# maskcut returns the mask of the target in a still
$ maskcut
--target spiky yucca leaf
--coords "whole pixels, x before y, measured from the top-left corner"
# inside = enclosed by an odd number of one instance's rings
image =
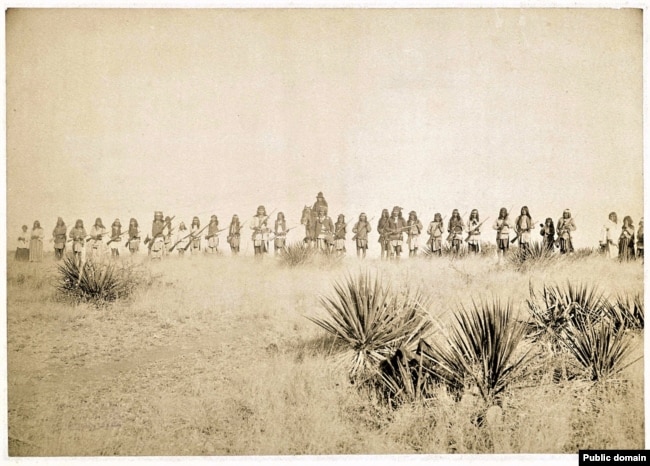
[[[91,301],[99,304],[114,301],[119,298],[127,297],[138,283],[129,267],[118,268],[117,264],[110,262],[98,262],[90,260],[84,263],[80,268],[71,256],[66,256],[58,267],[58,274],[55,286],[60,293],[76,301]]]
[[[361,272],[355,277],[349,275],[343,280],[334,284],[334,294],[330,297],[321,297],[320,302],[328,314],[327,318],[307,317],[313,322],[331,334],[345,342],[347,349],[345,354],[351,377],[375,372],[380,362],[390,356],[401,346],[407,348],[416,344],[419,339],[428,335],[434,327],[425,312],[428,302],[419,290],[414,291],[409,288],[395,290],[389,285],[383,285],[381,275],[372,276],[369,272]]]
[[[588,318],[594,321],[601,319],[607,312],[609,304],[603,292],[596,286],[582,283],[574,284],[567,280],[566,285],[544,285],[540,294],[536,293],[531,282],[529,286],[530,292],[530,298],[527,302],[531,317],[529,324],[530,333],[534,340],[543,340],[550,344],[553,351],[557,351],[559,347],[559,337],[569,324]]]
[[[587,370],[590,378],[593,382],[610,380],[635,361],[627,362],[633,349],[630,340],[626,338],[625,333],[616,330],[614,322],[607,320],[601,320],[597,322],[593,322],[588,318],[574,322],[561,334],[560,339],[569,352],[582,367]]]
[[[456,317],[456,323],[449,330],[448,341],[436,341],[423,351],[427,363],[425,367],[436,377],[443,381],[452,389],[456,391],[464,389],[471,384],[475,384],[486,403],[494,403],[508,386],[517,380],[518,373],[528,360],[528,351],[522,351],[518,347],[526,332],[526,326],[513,317],[510,303],[503,305],[496,299],[490,302],[485,301],[479,304],[474,303],[471,309],[461,308]]]
[[[637,293],[632,296],[626,293],[617,295],[609,308],[611,320],[614,322],[616,329],[628,329],[639,330],[644,328],[644,306],[642,294]]]
[[[293,267],[305,264],[311,260],[316,250],[309,245],[302,241],[294,242],[287,245],[281,250],[280,257],[283,263],[289,267]]]
[[[551,249],[550,251],[542,242],[531,242],[528,248],[518,248],[510,249],[506,257],[507,261],[511,265],[517,270],[521,271],[531,267],[547,266],[556,257]]]

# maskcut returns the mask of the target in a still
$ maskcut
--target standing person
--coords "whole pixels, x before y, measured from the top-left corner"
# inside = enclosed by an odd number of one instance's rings
[[[190,241],[188,234],[188,230],[184,222],[180,222],[174,244],[179,256],[183,257],[187,247]]]
[[[38,220],[34,222],[30,237],[29,254],[29,258],[30,262],[38,262],[42,261],[43,257],[43,245],[44,231],[41,227]]]
[[[465,228],[464,223],[459,213],[458,209],[454,209],[448,223],[448,228],[447,230],[449,234],[448,240],[450,243],[452,252],[456,255],[458,255],[460,251],[460,246],[463,239],[462,235]]]
[[[553,251],[555,246],[555,229],[554,224],[552,219],[550,217],[546,219],[544,224],[540,224],[540,234],[543,238],[543,244],[545,248],[549,251]]]
[[[52,234],[54,244],[55,260],[61,260],[64,254],[67,238],[67,228],[62,218],[58,216],[57,222]]]
[[[141,241],[139,226],[137,221],[135,218],[131,218],[129,223],[128,238],[128,245],[130,253],[133,254],[137,253],[139,251],[140,239]]]
[[[191,232],[190,241],[190,248],[192,255],[200,253],[201,248],[201,239],[199,234],[201,230],[200,225],[200,219],[196,216],[194,216],[190,228],[190,234]]]
[[[251,220],[250,227],[253,231],[252,239],[253,243],[255,256],[262,258],[264,253],[268,252],[268,242],[270,229],[268,226],[268,217],[264,206],[260,205],[257,210],[256,214]]]
[[[515,221],[515,231],[518,236],[519,245],[520,249],[526,251],[530,250],[531,234],[531,230],[535,228],[527,206],[522,206],[520,214]]]
[[[498,261],[499,263],[509,248],[509,242],[510,230],[513,226],[510,221],[507,210],[506,208],[501,208],[498,217],[493,225],[493,229],[498,231],[496,237]]]
[[[389,214],[388,209],[383,209],[381,216],[378,222],[377,229],[379,234],[379,238],[378,242],[380,243],[381,251],[381,260],[388,260],[390,252],[390,244],[389,221],[390,217]]]
[[[346,251],[345,244],[346,236],[347,232],[347,228],[344,215],[340,214],[337,219],[337,221],[334,226],[334,243],[335,249],[338,255],[344,255]]]
[[[18,241],[15,256],[15,261],[25,262],[29,261],[29,243],[28,226],[23,224],[21,231],[18,236]]]
[[[162,211],[154,211],[154,219],[152,223],[152,235],[148,242],[149,254],[151,258],[161,260],[164,253],[164,241],[163,232],[165,227],[165,223]]]
[[[440,213],[435,213],[434,220],[430,222],[427,232],[430,236],[428,243],[431,250],[432,254],[440,256],[442,255],[442,238],[444,226],[442,217]]]
[[[285,246],[286,242],[287,229],[285,217],[282,211],[277,214],[276,220],[274,226],[274,252],[277,256]]]
[[[84,227],[83,222],[80,218],[75,222],[75,226],[70,230],[69,235],[72,245],[73,258],[75,263],[77,267],[81,267],[84,262],[85,264],[86,256],[86,250],[85,245],[86,237],[88,236]]]
[[[324,197],[322,192],[317,193],[317,199],[312,208],[312,214],[316,216],[320,210],[320,209],[324,209],[325,214],[327,217],[328,211],[328,204]]]
[[[111,228],[111,236],[109,240],[109,244],[112,258],[116,258],[119,257],[119,248],[121,244],[122,236],[121,224],[120,220],[116,218],[114,222],[112,223]]]
[[[624,216],[623,223],[619,240],[619,244],[618,248],[619,252],[619,259],[622,261],[629,261],[635,258],[634,250],[635,232],[634,226],[630,216]]]
[[[330,217],[327,216],[325,208],[321,208],[318,212],[315,225],[315,235],[318,248],[324,251],[329,251],[332,246],[333,242],[334,225]]]
[[[409,248],[409,257],[413,257],[417,256],[419,245],[419,238],[423,228],[421,221],[417,217],[416,211],[410,211],[406,226],[407,237],[407,241]]]
[[[105,249],[105,245],[103,242],[103,237],[106,235],[107,231],[103,224],[101,218],[96,218],[95,224],[91,227],[90,232],[90,238],[89,242],[90,250],[90,257],[96,260],[103,256]]]
[[[469,253],[477,254],[480,253],[480,233],[481,235],[480,226],[479,213],[477,209],[473,209],[470,213],[467,226],[468,236],[466,240],[468,244],[468,249]]]
[[[172,241],[172,236],[173,230],[172,223],[172,219],[170,216],[166,216],[164,221],[163,236],[164,242],[163,255],[167,255],[171,247]]]
[[[403,234],[406,229],[406,223],[401,214],[401,209],[397,206],[393,207],[388,223],[388,229],[390,241],[390,257],[396,260],[400,258],[403,240]]]
[[[366,213],[361,213],[359,217],[359,221],[355,225],[352,230],[355,235],[353,239],[356,241],[357,253],[357,257],[361,257],[365,258],[368,247],[368,234],[371,230],[371,226],[367,219]]]
[[[644,221],[643,217],[640,218],[637,234],[637,240],[636,249],[637,257],[643,259],[644,255],[643,237],[644,227]]]
[[[569,209],[565,209],[562,216],[557,223],[557,233],[560,245],[560,254],[573,253],[574,250],[572,242],[572,232],[576,230],[576,226]]]
[[[230,221],[230,226],[228,229],[228,237],[226,240],[230,246],[230,251],[233,256],[236,256],[239,252],[239,245],[241,238],[241,225],[239,222],[239,217],[236,213]]]
[[[619,253],[618,248],[618,240],[621,234],[621,230],[617,220],[617,214],[614,212],[610,212],[607,222],[603,226],[601,232],[600,246],[602,250],[604,250],[606,256],[610,258],[617,258]]]
[[[207,252],[211,254],[218,254],[219,234],[219,224],[218,219],[216,215],[212,215],[209,222],[207,234],[205,238],[207,241]]]
[[[232,255],[237,255],[240,251],[240,233],[241,227],[238,215],[234,214],[231,220],[229,228],[229,232],[227,240],[230,246]]]

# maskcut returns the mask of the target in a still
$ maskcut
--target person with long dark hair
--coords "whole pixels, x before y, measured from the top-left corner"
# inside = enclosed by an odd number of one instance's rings
[[[630,216],[625,216],[623,220],[623,224],[621,229],[621,233],[619,237],[618,247],[619,253],[619,259],[622,261],[629,261],[635,258],[634,246],[635,240],[635,231],[632,219]]]
[[[58,216],[57,222],[52,234],[54,244],[55,260],[62,260],[65,250],[67,238],[67,228],[62,218]]]
[[[531,236],[531,231],[534,227],[533,221],[530,214],[527,206],[522,206],[520,214],[515,221],[515,230],[518,236],[518,240],[520,249],[526,251],[530,249]]]
[[[469,253],[476,254],[480,253],[480,224],[479,213],[477,209],[473,209],[470,214],[467,225],[468,236],[466,240],[468,245],[468,249]]]
[[[544,224],[540,224],[540,234],[543,238],[542,241],[545,248],[549,251],[553,251],[555,246],[555,229],[554,224],[552,218],[546,218],[546,219]]]
[[[358,221],[354,226],[352,231],[355,235],[353,239],[356,241],[357,257],[365,258],[368,247],[368,235],[371,231],[371,226],[369,222],[365,213],[361,213]]]

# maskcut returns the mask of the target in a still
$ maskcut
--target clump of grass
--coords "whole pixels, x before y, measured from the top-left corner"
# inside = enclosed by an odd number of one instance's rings
[[[511,248],[506,256],[507,262],[517,270],[522,271],[532,267],[541,267],[548,266],[551,261],[556,257],[553,253],[553,251],[548,249],[542,242],[531,242],[528,248]]]
[[[583,247],[575,250],[569,257],[574,260],[581,260],[593,256],[601,254],[600,248],[587,247]]]
[[[63,296],[75,302],[92,302],[96,304],[102,304],[128,297],[137,286],[139,281],[134,274],[132,265],[119,268],[115,262],[102,262],[89,260],[79,267],[72,257],[67,256],[57,267],[57,273],[55,284],[57,291]]]
[[[569,352],[575,359],[587,372],[589,379],[594,382],[611,380],[623,370],[639,359],[627,362],[633,348],[629,340],[625,338],[625,333],[617,330],[615,323],[609,320],[601,320],[593,323],[589,318],[572,323],[560,336],[560,340]]]
[[[447,340],[437,340],[422,352],[427,370],[436,378],[443,381],[453,392],[459,392],[472,386],[476,387],[484,401],[489,405],[497,404],[505,389],[518,379],[519,373],[529,359],[527,351],[521,351],[520,344],[526,333],[526,325],[513,317],[511,303],[503,304],[497,299],[474,304],[471,309],[462,308],[456,315],[456,322],[449,330]]]
[[[420,339],[431,333],[433,325],[426,312],[428,301],[419,290],[413,290],[408,287],[397,290],[384,283],[380,275],[371,275],[368,271],[359,273],[356,277],[349,275],[341,281],[334,284],[334,294],[330,297],[321,297],[320,302],[328,314],[327,318],[308,317],[307,318],[345,343],[345,349],[342,355],[352,380],[366,378],[376,373],[380,363],[395,354],[397,348],[412,349]]]

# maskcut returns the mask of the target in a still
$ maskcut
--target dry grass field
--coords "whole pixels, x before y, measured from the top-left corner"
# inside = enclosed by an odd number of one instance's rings
[[[498,430],[472,422],[479,398],[468,392],[457,402],[441,388],[431,404],[405,404],[394,410],[384,406],[350,383],[345,369],[337,365],[331,353],[336,341],[304,316],[325,317],[319,296],[331,294],[333,281],[365,269],[377,269],[397,283],[411,283],[431,298],[430,315],[444,325],[460,305],[485,296],[511,300],[521,319],[528,319],[529,284],[564,283],[568,280],[597,284],[609,295],[643,293],[643,268],[640,262],[620,264],[595,255],[579,259],[559,258],[546,267],[517,271],[506,265],[497,266],[493,258],[435,259],[403,259],[398,264],[348,257],[336,264],[287,267],[271,256],[257,262],[253,257],[205,256],[171,258],[155,264],[143,259],[136,267],[146,280],[129,299],[100,307],[89,304],[72,304],[58,296],[53,285],[57,272],[51,256],[39,265],[13,262],[10,254],[7,273],[8,442],[10,456],[149,455],[253,455],[451,453],[577,453],[578,448],[644,448],[643,359],[629,366],[619,378],[625,381],[596,387],[581,378],[553,383],[550,375],[542,375],[542,383],[521,384],[509,390],[503,404],[503,420]],[[636,331],[626,336],[634,341],[636,358],[643,355],[643,333]]]

